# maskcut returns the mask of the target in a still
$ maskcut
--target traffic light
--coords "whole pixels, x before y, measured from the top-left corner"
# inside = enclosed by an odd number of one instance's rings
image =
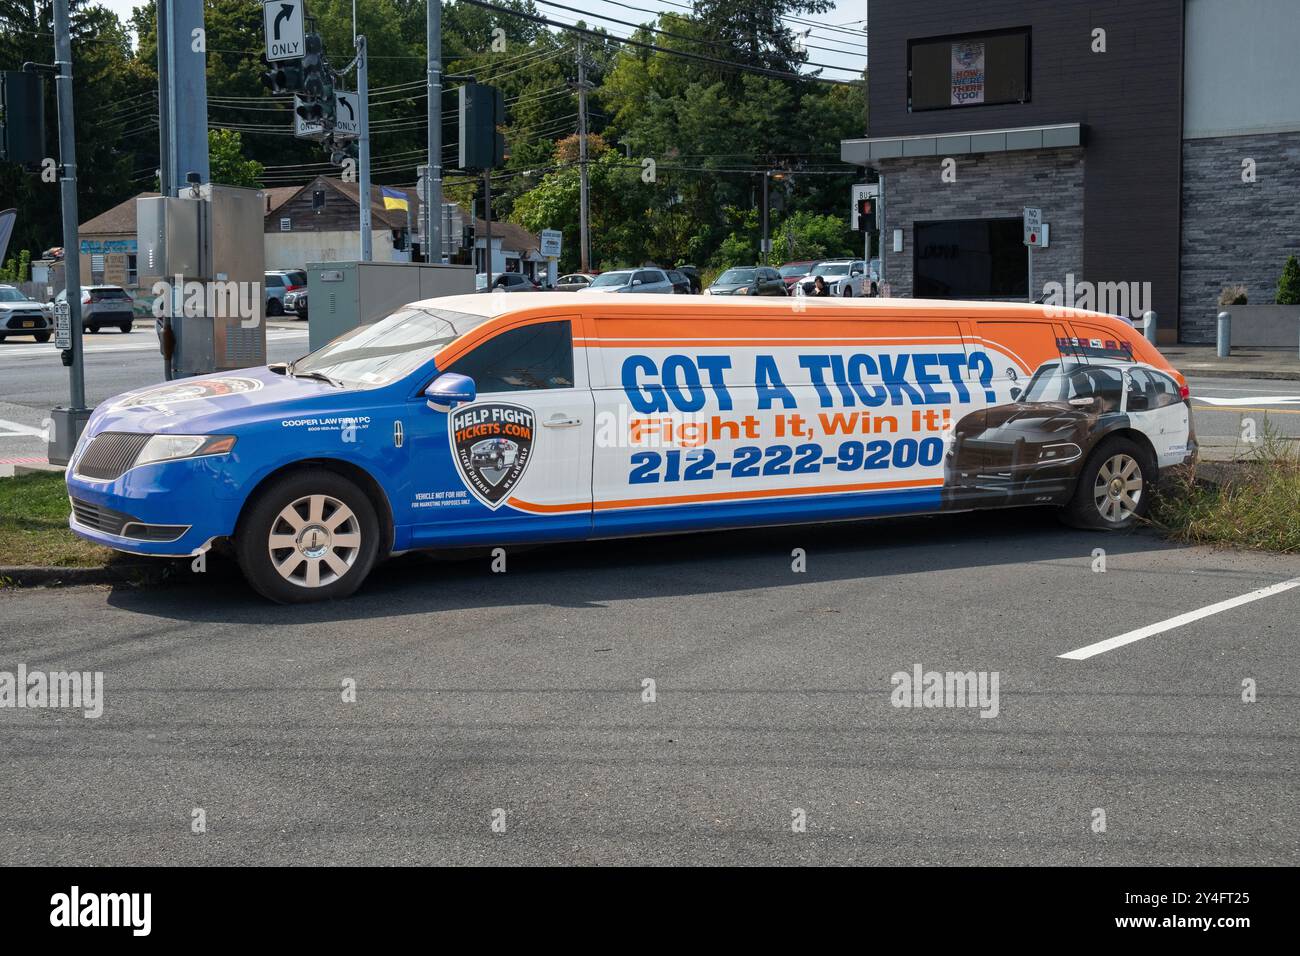
[[[467,250],[474,248],[474,227],[469,224],[462,225],[461,248]]]
[[[858,199],[858,226],[860,232],[874,232],[876,228],[876,202],[873,197]]]
[[[482,170],[496,168],[504,164],[504,138],[496,129],[506,121],[503,92],[498,88],[478,83],[468,83],[459,87],[458,166],[462,170]]]
[[[301,91],[303,83],[303,65],[301,60],[287,60],[270,64],[261,77],[263,85],[276,94],[283,94]]]
[[[29,167],[38,167],[46,156],[44,126],[43,85],[41,76],[35,72],[4,71],[0,77],[0,160]]]

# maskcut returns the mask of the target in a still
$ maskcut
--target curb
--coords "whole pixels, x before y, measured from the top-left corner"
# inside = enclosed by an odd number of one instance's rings
[[[0,567],[0,589],[7,587],[39,587],[108,584],[127,584],[156,583],[164,577],[167,567],[163,562],[121,564],[105,567],[48,567],[36,566]]]
[[[1201,366],[1193,364],[1177,364],[1176,360],[1169,361],[1183,375],[1210,378],[1225,378],[1290,381],[1300,381],[1300,370],[1268,369],[1234,369],[1215,366]]]

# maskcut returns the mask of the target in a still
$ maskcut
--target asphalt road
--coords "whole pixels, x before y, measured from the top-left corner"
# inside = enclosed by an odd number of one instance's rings
[[[509,553],[505,573],[492,573],[487,554],[452,562],[411,555],[384,565],[351,601],[290,609],[261,602],[221,560],[162,589],[102,588],[0,591],[0,668],[102,670],[105,711],[97,720],[66,710],[0,708],[0,854],[9,864],[703,863],[1300,864],[1300,665],[1295,654],[1300,587],[1294,587],[1078,661],[1058,655],[1299,576],[1300,560],[1175,546],[1149,535],[1105,536],[1062,530],[1048,514],[1026,511],[559,546]],[[997,717],[966,708],[893,707],[891,675],[915,668],[998,673]],[[793,549],[806,551],[807,571],[792,571]],[[1257,681],[1258,700],[1242,702],[1246,680]],[[1096,548],[1106,549],[1106,573],[1093,571]],[[207,832],[192,832],[195,809],[202,808]],[[341,699],[346,681],[355,681],[356,702]],[[806,813],[806,833],[791,830],[797,812]]]
[[[51,408],[69,403],[68,371],[61,363],[53,343],[38,344],[26,339],[7,339],[0,343],[0,461],[16,458],[45,458],[46,449],[42,428]],[[85,376],[87,401],[90,406],[128,390],[162,381],[162,361],[152,323],[138,323],[130,334],[110,331],[85,336]],[[268,327],[268,362],[296,359],[307,351],[306,323],[278,325]]]

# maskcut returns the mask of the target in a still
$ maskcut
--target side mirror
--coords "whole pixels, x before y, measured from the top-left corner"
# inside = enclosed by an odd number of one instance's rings
[[[643,280],[634,278],[630,284],[634,287],[643,284]]]
[[[1010,395],[1013,401],[1018,399],[1022,393],[1022,389],[1018,387],[1014,387],[1010,389]]]
[[[434,410],[445,413],[450,411],[459,405],[471,402],[476,398],[476,385],[471,377],[455,373],[444,373],[435,379],[424,391],[428,406]]]

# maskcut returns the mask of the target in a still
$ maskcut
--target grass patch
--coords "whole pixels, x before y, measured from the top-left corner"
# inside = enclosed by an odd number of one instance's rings
[[[54,472],[45,472],[0,479],[0,567],[29,566],[64,567],[104,567],[116,552],[85,541],[72,533],[67,526],[70,509],[63,474]]]
[[[1174,539],[1186,542],[1295,554],[1300,553],[1300,451],[1292,443],[1267,434],[1254,454],[1247,461],[1212,466],[1202,465],[1164,484],[1153,502],[1152,521],[1155,526]]]

